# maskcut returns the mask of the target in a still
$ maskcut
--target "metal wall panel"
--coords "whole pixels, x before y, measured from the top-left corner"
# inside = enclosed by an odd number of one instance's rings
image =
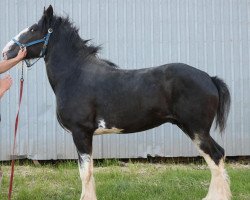
[[[207,72],[212,76],[217,75],[225,80],[229,85],[232,96],[232,106],[225,135],[221,136],[216,132],[212,131],[212,136],[226,149],[227,155],[233,156],[242,155],[250,155],[250,108],[249,103],[250,95],[249,91],[250,81],[249,59],[250,35],[249,25],[250,21],[250,0],[244,0],[125,0],[121,1],[115,0],[57,0],[51,1],[21,0],[0,0],[0,49],[21,30],[35,22],[40,18],[44,6],[53,5],[56,13],[60,15],[68,15],[80,29],[79,34],[86,39],[93,38],[92,42],[103,46],[100,56],[116,63],[123,68],[132,69],[149,67],[174,62],[184,62]],[[24,97],[21,109],[17,148],[18,155],[23,155],[31,159],[68,159],[77,158],[75,148],[70,134],[65,132],[58,124],[55,115],[55,99],[46,76],[44,61],[40,60],[32,69],[25,69]],[[127,135],[116,135],[94,136],[94,158],[131,158],[144,157],[148,155],[173,157],[178,156],[193,156],[198,155],[192,143],[178,128],[169,124],[165,124],[157,128],[140,133]],[[13,141],[14,122],[17,109],[19,87],[18,82],[21,71],[20,65],[9,72],[16,81],[11,89],[1,100],[1,109],[2,121],[0,125],[0,160],[9,160]]]

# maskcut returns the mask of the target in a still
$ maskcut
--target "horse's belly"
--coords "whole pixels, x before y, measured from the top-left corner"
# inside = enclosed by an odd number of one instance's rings
[[[114,122],[110,122],[109,120],[101,119],[98,122],[98,127],[95,131],[94,133],[95,135],[104,134],[110,134],[114,133],[118,134],[131,133],[144,131],[149,129],[154,128],[168,121],[167,120],[166,118],[160,118],[157,116],[151,116],[150,118],[144,117],[146,118],[134,119],[120,119],[122,120],[116,119],[116,121]]]

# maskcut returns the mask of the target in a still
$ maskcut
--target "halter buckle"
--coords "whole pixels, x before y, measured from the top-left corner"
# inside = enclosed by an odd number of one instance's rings
[[[52,27],[51,29],[50,27],[48,30],[48,33],[52,33],[53,31]]]

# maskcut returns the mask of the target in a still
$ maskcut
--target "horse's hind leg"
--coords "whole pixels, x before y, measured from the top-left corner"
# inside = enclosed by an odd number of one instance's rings
[[[208,134],[207,135],[201,134],[196,134],[195,137],[194,141],[201,155],[203,156],[207,163],[211,171],[211,176],[212,174],[209,190],[207,196],[203,199],[206,200],[229,200],[231,199],[231,195],[228,176],[224,167],[224,158],[225,156],[224,149],[215,142],[212,137]]]
[[[82,192],[80,200],[96,200],[95,185],[93,174],[93,168],[92,147],[92,142],[93,134],[84,132],[82,131],[75,131],[71,134],[73,134],[74,143],[75,143],[78,153],[79,159],[78,158],[80,176],[82,181]]]

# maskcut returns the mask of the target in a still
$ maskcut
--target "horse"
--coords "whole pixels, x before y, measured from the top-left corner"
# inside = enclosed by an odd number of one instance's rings
[[[224,81],[216,76],[212,77],[205,72],[183,63],[171,63],[155,67],[132,70],[121,69],[115,64],[107,60],[101,59],[97,54],[100,48],[90,44],[79,36],[78,30],[67,17],[59,16],[54,14],[52,6],[49,6],[43,13],[39,21],[22,31],[3,48],[3,59],[9,59],[16,56],[20,47],[27,46],[27,59],[43,57],[45,62],[48,79],[56,97],[56,112],[57,118],[62,127],[70,131],[77,150],[79,169],[82,185],[81,200],[97,200],[93,172],[92,143],[94,135],[114,133],[119,134],[135,133],[156,127],[164,123],[171,123],[178,126],[192,141],[209,166],[211,173],[211,182],[205,200],[231,200],[230,184],[224,165],[225,153],[223,148],[217,144],[210,134],[210,130],[214,120],[220,132],[224,131],[230,107],[230,93],[228,87]]]

